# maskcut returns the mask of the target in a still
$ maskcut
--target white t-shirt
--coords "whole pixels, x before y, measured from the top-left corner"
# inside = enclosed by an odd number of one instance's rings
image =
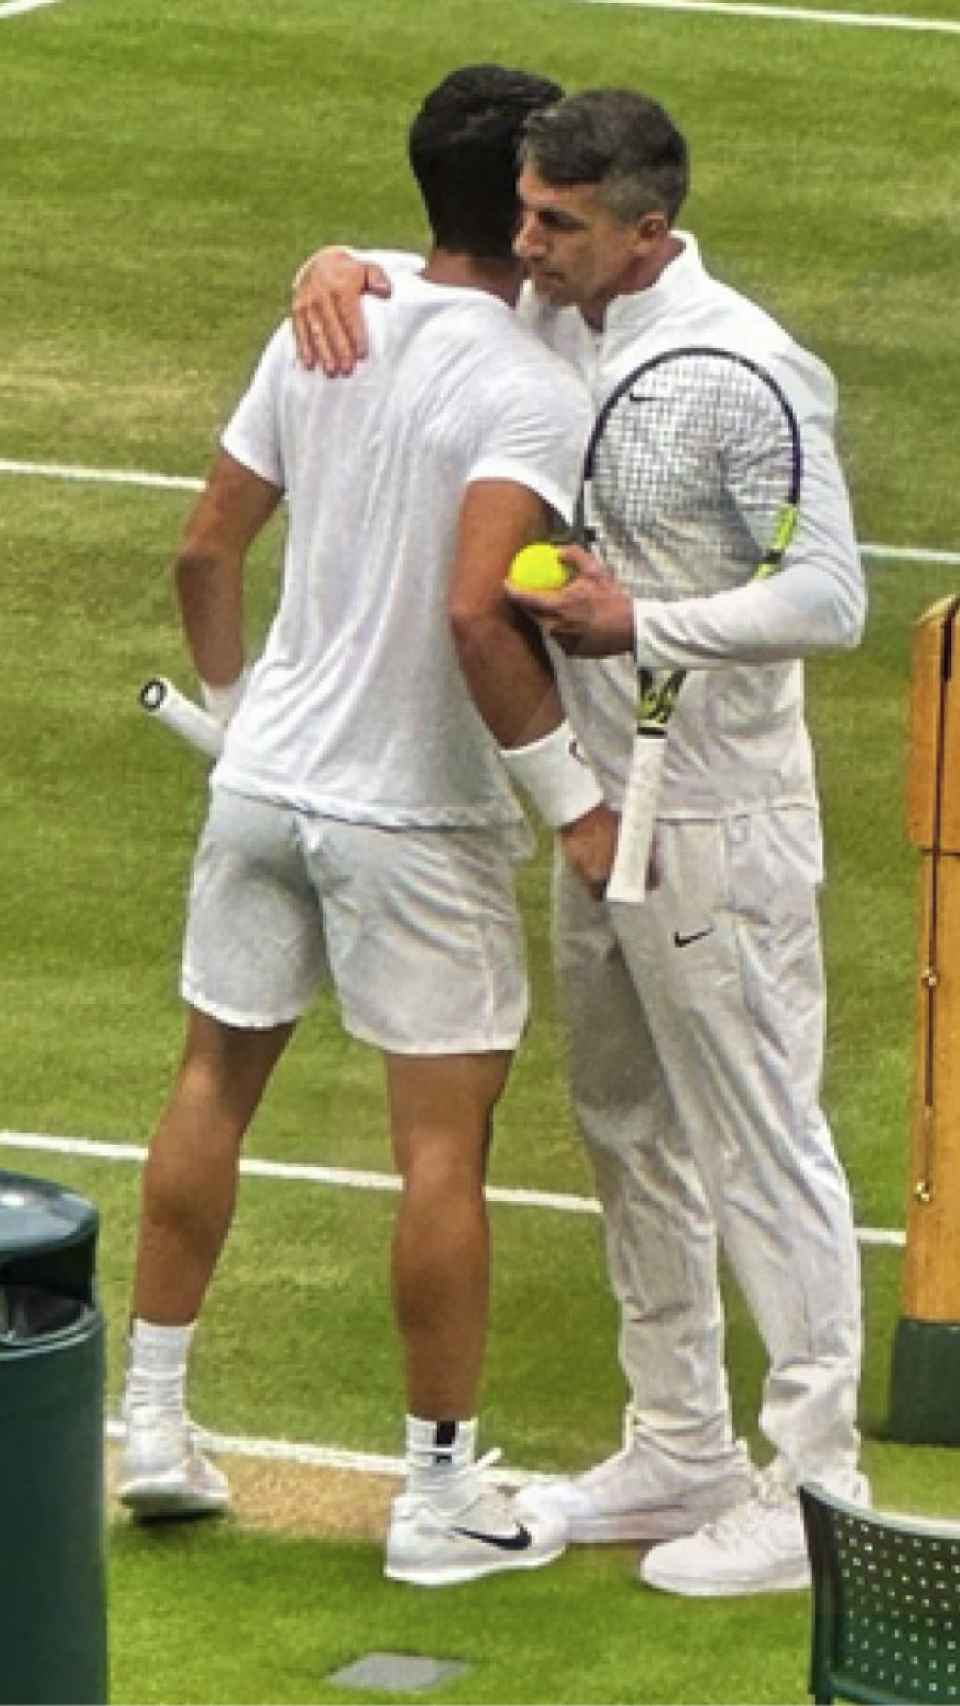
[[[390,826],[453,827],[513,823],[521,816],[492,739],[469,695],[448,627],[447,594],[461,504],[468,484],[483,480],[511,480],[534,491],[568,520],[591,416],[590,397],[571,369],[519,324],[507,304],[480,290],[440,287],[408,272],[398,279],[389,301],[367,300],[371,356],[350,380],[331,380],[299,366],[289,322],[276,331],[221,441],[228,454],[287,494],[289,509],[282,592],[274,621],[238,712],[229,726],[215,780],[242,792],[329,816]]]

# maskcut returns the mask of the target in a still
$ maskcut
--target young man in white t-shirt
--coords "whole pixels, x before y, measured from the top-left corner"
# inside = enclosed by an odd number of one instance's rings
[[[429,1586],[550,1562],[565,1545],[564,1520],[518,1522],[475,1458],[476,1408],[485,1341],[489,1259],[483,1183],[493,1113],[526,1018],[527,995],[512,875],[528,839],[508,778],[520,780],[558,833],[580,880],[599,893],[611,866],[616,821],[572,745],[545,651],[503,595],[503,578],[513,554],[570,511],[591,410],[581,383],[513,317],[521,270],[512,255],[514,154],[524,118],[558,93],[544,80],[484,65],[456,72],[427,98],[411,130],[410,153],[435,238],[429,261],[371,315],[371,354],[362,381],[344,387],[299,368],[289,323],[276,331],[222,439],[222,451],[188,525],[175,570],[186,636],[208,705],[226,726],[194,869],[181,974],[188,1015],[185,1057],[145,1166],[120,1496],[138,1514],[220,1511],[228,1502],[225,1478],[198,1450],[185,1411],[185,1367],[191,1334],[232,1216],[240,1141],[299,1017],[323,980],[331,978],[347,1030],[383,1050],[394,1155],[404,1185],[393,1242],[393,1296],[406,1359],[408,1486],[394,1504],[386,1552],[387,1575]],[[247,676],[243,660],[242,573],[249,547],[285,495],[289,507],[283,590],[263,652]]]

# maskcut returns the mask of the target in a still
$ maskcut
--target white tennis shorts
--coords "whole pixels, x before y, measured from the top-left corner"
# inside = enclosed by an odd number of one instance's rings
[[[526,829],[397,830],[315,816],[239,794],[215,786],[193,866],[180,985],[186,1002],[229,1025],[260,1030],[299,1019],[318,989],[332,982],[346,1029],[361,1040],[395,1053],[434,1055],[512,1050],[522,1034],[529,1006],[522,931],[514,896],[514,865],[530,851]]]

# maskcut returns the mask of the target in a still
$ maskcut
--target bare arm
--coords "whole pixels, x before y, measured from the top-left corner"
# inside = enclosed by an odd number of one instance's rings
[[[176,590],[187,644],[200,680],[217,689],[234,684],[243,669],[243,567],[251,545],[277,507],[282,492],[228,455],[220,451],[203,492],[188,519],[174,566]]]
[[[548,532],[549,520],[544,503],[529,489],[510,481],[484,480],[469,486],[461,508],[457,554],[450,587],[449,610],[456,649],[474,701],[499,745],[506,748],[535,742],[557,726],[563,715],[552,667],[537,630],[513,608],[505,592],[504,579],[515,552]]]
[[[564,714],[550,661],[536,628],[512,606],[504,588],[504,577],[516,551],[548,531],[548,517],[542,501],[529,489],[509,481],[487,480],[469,486],[461,508],[457,554],[450,587],[449,610],[455,646],[474,702],[504,753],[543,741],[564,726]],[[617,817],[601,802],[576,807],[576,815],[557,825],[566,857],[594,895],[602,895],[612,866],[616,843]]]

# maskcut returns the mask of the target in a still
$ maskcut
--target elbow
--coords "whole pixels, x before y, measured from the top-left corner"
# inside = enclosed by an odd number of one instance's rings
[[[856,590],[837,612],[838,634],[835,643],[836,650],[851,651],[859,646],[863,638],[866,626],[867,610],[867,600],[865,587],[862,582]]]
[[[793,617],[799,625],[797,636],[801,655],[852,651],[860,644],[864,633],[867,609],[866,590],[862,578],[858,577],[844,584],[818,576],[805,580],[803,587],[794,589],[785,576],[781,588],[789,602]],[[771,581],[770,588],[776,588],[776,582]],[[803,592],[801,597],[795,596],[795,592]]]
[[[494,591],[452,587],[447,598],[447,620],[458,651],[467,652],[496,643],[496,636],[502,635],[506,624],[512,628],[517,625],[517,613],[498,586]]]
[[[808,630],[807,640],[800,650],[807,655],[849,652],[855,650],[862,641],[865,625],[865,609],[859,606],[841,609],[832,608],[829,613],[825,612],[819,624],[812,624]]]
[[[178,583],[193,581],[217,572],[222,565],[222,560],[217,553],[209,549],[187,543],[178,552],[174,561],[174,574]]]
[[[174,584],[182,608],[191,609],[200,601],[206,600],[220,588],[230,583],[232,565],[227,555],[211,549],[186,543],[177,554],[173,567]]]
[[[451,604],[448,610],[448,618],[450,630],[457,653],[462,656],[465,649],[469,646],[474,628],[475,617],[474,613],[462,607]]]
[[[448,619],[455,649],[462,664],[467,664],[471,660],[488,654],[502,631],[502,616],[500,611],[491,609],[489,605],[479,605],[475,602],[452,599],[448,607]]]
[[[867,614],[867,592],[866,583],[858,551],[852,546],[844,561],[843,573],[834,572],[822,587],[825,625],[830,631],[830,637],[824,649],[846,652],[856,649],[864,637]]]
[[[204,596],[216,573],[216,565],[211,556],[185,548],[178,553],[174,561],[173,577],[178,599],[182,609],[191,608],[196,601]]]

